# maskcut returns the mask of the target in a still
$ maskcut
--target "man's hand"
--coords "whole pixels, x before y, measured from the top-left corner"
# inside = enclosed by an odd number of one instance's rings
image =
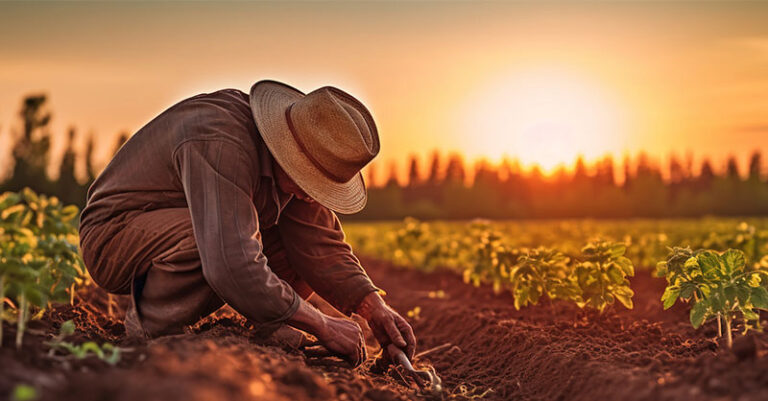
[[[310,333],[316,336],[322,345],[330,351],[341,356],[355,368],[366,360],[366,352],[364,338],[360,326],[355,322],[348,319],[331,317],[323,314],[308,303],[302,300],[297,310],[287,323],[292,326]]]
[[[364,298],[357,309],[357,313],[361,316],[366,319],[381,347],[386,349],[387,345],[391,343],[404,350],[409,359],[412,359],[415,353],[416,339],[413,331],[409,323],[399,314],[387,305],[377,292],[372,292]]]
[[[353,366],[359,366],[367,359],[365,343],[361,328],[356,322],[347,319],[324,316],[325,323],[323,328],[316,335],[318,339],[329,351],[342,355]]]

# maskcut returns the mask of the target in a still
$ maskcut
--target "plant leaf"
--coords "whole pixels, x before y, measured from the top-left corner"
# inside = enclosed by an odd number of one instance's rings
[[[700,301],[695,303],[691,310],[690,315],[690,321],[693,327],[696,328],[700,327],[705,320],[707,315],[708,306],[706,301]]]
[[[673,306],[680,294],[680,288],[676,286],[667,286],[661,298],[663,305],[664,310],[666,310]]]
[[[764,287],[756,287],[752,289],[751,294],[750,301],[755,308],[764,309],[768,309],[768,290]]]

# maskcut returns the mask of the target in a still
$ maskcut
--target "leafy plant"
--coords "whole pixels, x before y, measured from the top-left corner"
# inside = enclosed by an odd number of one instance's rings
[[[26,324],[30,317],[30,311],[33,307],[40,313],[52,302],[72,301],[75,291],[75,286],[84,282],[85,273],[77,246],[77,232],[72,222],[79,210],[74,206],[63,206],[57,198],[37,194],[30,189],[26,188],[19,193],[7,192],[0,196],[0,299],[5,300],[16,310],[15,317],[17,325],[16,347],[21,347]],[[0,319],[12,320],[4,311],[5,302],[0,302]],[[2,328],[0,324],[0,344],[2,340]]]
[[[690,314],[690,321],[695,329],[711,318],[716,318],[718,322],[718,336],[722,336],[722,324],[724,321],[727,346],[732,348],[732,321],[740,317],[743,321],[745,334],[749,329],[761,329],[758,310],[768,310],[768,291],[764,286],[768,281],[768,272],[748,265],[743,250],[731,249],[721,253],[711,250],[699,250],[694,252],[689,248],[673,248],[666,261],[660,262],[657,267],[657,275],[666,277],[668,284],[661,298],[664,309],[668,309],[679,299],[692,304]]]
[[[507,248],[502,241],[503,237],[496,231],[487,229],[483,229],[475,232],[476,237],[471,240],[474,245],[474,252],[468,256],[466,266],[463,273],[463,278],[466,283],[471,283],[476,287],[483,283],[491,283],[495,292],[499,292],[508,285],[511,271],[521,253],[518,249]]]
[[[537,304],[540,298],[545,295],[550,299],[574,300],[580,295],[579,289],[575,284],[573,277],[573,270],[569,265],[570,259],[558,251],[541,247],[526,252],[519,258],[510,275],[511,289],[515,298],[514,305],[517,310],[529,304]]]
[[[46,343],[51,347],[50,354],[52,355],[54,351],[59,350],[63,351],[73,356],[78,359],[83,359],[92,355],[105,362],[111,365],[117,364],[121,358],[121,349],[110,343],[104,343],[100,346],[97,342],[90,341],[80,344],[75,344],[63,340],[68,336],[72,335],[75,331],[75,325],[70,319],[62,324],[59,334],[51,341]]]
[[[630,286],[628,277],[634,276],[634,267],[631,261],[624,254],[627,248],[624,244],[605,241],[594,241],[584,247],[581,252],[581,261],[576,265],[575,270],[576,281],[581,293],[581,298],[577,303],[582,307],[586,306],[596,309],[602,313],[606,307],[613,304],[616,299],[627,308],[632,310],[633,306],[632,298],[634,293]]]

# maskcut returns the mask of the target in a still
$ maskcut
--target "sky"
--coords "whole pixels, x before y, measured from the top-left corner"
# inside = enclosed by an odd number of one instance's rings
[[[581,155],[590,160],[610,153],[617,157],[642,151],[657,159],[688,152],[720,162],[731,153],[744,160],[755,148],[768,152],[768,3],[566,2],[505,3],[456,2],[210,3],[76,3],[0,2],[0,159],[8,160],[9,135],[19,128],[18,114],[23,96],[40,92],[49,95],[55,153],[62,150],[67,127],[77,127],[79,147],[89,132],[95,134],[103,166],[119,132],[132,133],[173,103],[196,94],[230,87],[247,91],[258,79],[277,79],[307,92],[325,85],[338,86],[362,100],[373,113],[381,138],[380,165],[415,154],[425,162],[433,148],[497,162],[505,156],[550,170]]]

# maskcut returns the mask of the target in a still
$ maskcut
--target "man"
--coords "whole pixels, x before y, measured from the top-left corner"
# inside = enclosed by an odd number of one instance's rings
[[[334,87],[324,87],[306,95],[287,85],[272,81],[256,82],[249,95],[232,89],[194,96],[171,107],[138,131],[120,150],[92,185],[79,223],[84,261],[94,281],[111,293],[132,294],[133,305],[126,318],[126,330],[145,338],[177,333],[227,303],[244,316],[265,336],[286,325],[314,334],[324,346],[357,366],[366,358],[362,330],[353,320],[326,316],[304,301],[314,291],[346,315],[357,313],[367,320],[381,346],[393,343],[413,356],[416,341],[411,328],[399,314],[387,306],[346,242],[335,212],[352,213],[362,210],[368,198],[360,170],[379,152],[379,137],[371,114],[356,98]]]

